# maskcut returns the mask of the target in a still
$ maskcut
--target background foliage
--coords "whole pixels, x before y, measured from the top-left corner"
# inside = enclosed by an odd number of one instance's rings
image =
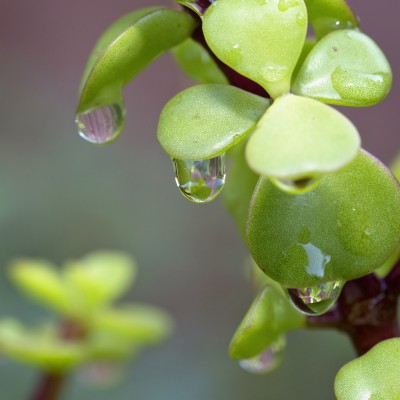
[[[218,202],[197,207],[185,200],[175,187],[170,162],[157,143],[155,134],[160,110],[171,97],[189,84],[166,55],[139,76],[126,92],[128,114],[126,131],[117,142],[106,148],[99,148],[83,142],[75,132],[74,116],[78,84],[87,56],[98,37],[113,20],[134,9],[152,5],[170,5],[170,2],[89,0],[57,3],[46,0],[23,2],[2,0],[0,16],[1,35],[0,94],[1,129],[0,134],[0,316],[15,315],[29,323],[47,318],[43,310],[31,304],[16,291],[5,278],[5,266],[15,256],[41,257],[60,262],[98,248],[120,249],[132,253],[138,261],[139,275],[131,297],[135,300],[157,304],[170,312],[177,320],[177,331],[173,339],[161,347],[152,349],[141,356],[138,363],[128,368],[127,377],[118,388],[97,390],[85,381],[83,372],[75,376],[65,393],[65,399],[109,399],[111,394],[117,399],[188,399],[233,400],[246,398],[271,400],[285,398],[316,399],[324,392],[324,399],[333,399],[332,383],[337,370],[354,355],[347,338],[334,332],[300,332],[288,335],[288,350],[282,368],[266,377],[252,376],[242,371],[227,355],[229,339],[252,299],[251,287],[243,278],[245,274],[242,263],[247,255],[232,222]],[[370,109],[341,109],[360,130],[364,147],[388,163],[399,149],[398,133],[400,124],[397,117],[400,98],[399,82],[395,79],[392,92],[384,102]],[[360,16],[362,28],[375,39],[388,57],[395,75],[400,69],[400,59],[395,32],[400,5],[394,0],[384,3],[349,0],[350,7]],[[35,371],[0,358],[0,383],[3,399],[24,400],[36,379]]]

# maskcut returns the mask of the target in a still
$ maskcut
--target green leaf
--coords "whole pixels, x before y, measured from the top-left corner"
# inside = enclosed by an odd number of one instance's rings
[[[385,56],[375,42],[366,35],[358,31],[346,30],[339,30],[331,33],[318,42],[306,58],[297,76],[293,86],[293,92],[300,95],[314,98],[327,103],[351,106],[367,106],[378,103],[384,99],[390,90],[392,79],[391,68]]]
[[[246,156],[249,166],[256,172],[262,176],[297,180],[316,176],[320,174],[338,170],[350,162],[356,155],[360,146],[360,139],[356,129],[350,121],[340,113],[332,108],[314,100],[288,94],[277,99],[259,121],[253,134],[250,138],[246,150]]]
[[[337,400],[353,400],[358,399],[381,400],[395,400],[400,399],[400,387],[399,383],[400,369],[400,338],[394,338],[380,342],[364,355],[348,363],[341,368],[338,373],[335,380],[335,392]]]
[[[318,187],[311,191],[297,195],[286,193],[278,189],[269,181],[261,179],[254,193],[249,212],[247,235],[249,247],[254,260],[266,274],[286,287],[293,288],[302,288],[314,286],[324,282],[344,281],[357,278],[367,274],[380,267],[396,249],[400,241],[400,193],[397,181],[381,163],[366,152],[361,152],[352,163],[337,172],[323,176]]]
[[[307,7],[308,17],[312,25],[314,31],[318,39],[324,36],[332,31],[346,29],[356,28],[358,24],[357,20],[345,0],[304,0]]]
[[[244,140],[235,146],[229,149],[228,156],[232,161],[232,165],[227,174],[226,180],[222,194],[224,204],[233,217],[237,226],[243,237],[245,237],[245,231],[249,204],[255,187],[259,178],[248,166],[244,154],[244,150],[248,140]]]
[[[173,158],[187,160],[199,160],[212,158],[224,153],[227,149],[242,140],[254,127],[257,121],[262,115],[270,103],[267,99],[228,85],[214,84],[207,84],[191,87],[179,93],[168,102],[162,111],[160,116],[157,134],[159,142],[165,151]]]
[[[198,43],[189,37],[179,45],[172,49],[174,57],[180,67],[187,76],[201,83],[216,83],[227,84],[228,80],[206,50]]]
[[[305,42],[304,43],[302,51],[298,60],[296,64],[296,66],[293,72],[291,79],[292,85],[294,81],[295,82],[297,76],[305,60],[317,42],[314,38],[306,38]]]
[[[383,278],[387,276],[392,269],[400,258],[400,244],[397,249],[394,252],[382,266],[376,270],[375,269],[375,274],[379,277]]]
[[[24,292],[31,297],[47,306],[63,313],[68,313],[70,309],[68,288],[66,287],[60,274],[54,265],[44,260],[26,259],[23,258],[12,261],[10,268],[10,276],[13,282]]]
[[[81,87],[81,95],[77,111],[79,113],[83,113],[99,107],[121,102],[123,86],[136,75],[140,72],[159,55],[178,44],[191,34],[196,24],[193,18],[186,12],[166,8],[157,7],[143,9],[132,13],[115,22],[105,33],[98,43],[89,59],[84,75]]]
[[[137,304],[129,304],[115,309],[108,309],[101,312],[93,319],[93,329],[98,330],[112,334],[125,340],[129,340],[134,344],[141,345],[156,344],[164,340],[171,334],[173,327],[173,323],[171,319],[166,313],[155,307],[147,305]]]
[[[177,2],[187,7],[197,14],[200,17],[204,16],[203,15],[203,8],[201,5],[200,6],[196,0],[176,0]]]
[[[140,348],[138,344],[129,339],[113,332],[98,330],[91,330],[89,336],[88,334],[87,343],[88,359],[93,360],[121,360],[130,358],[136,354]]]
[[[86,351],[83,345],[75,342],[69,342],[63,341],[57,337],[57,329],[53,326],[47,326],[34,330],[29,330],[22,326],[18,321],[12,320],[3,320],[0,324],[0,345],[1,351],[9,357],[21,362],[31,364],[49,371],[62,373],[70,369],[83,362],[86,358]]]
[[[132,257],[122,252],[112,251],[97,251],[87,255],[78,261],[71,261],[66,264],[65,271],[65,279],[69,282],[72,293],[76,299],[75,303],[77,307],[83,307],[82,311],[104,306],[113,301],[123,294],[131,285],[134,279],[136,272],[136,264]]]
[[[230,345],[230,357],[237,359],[246,359],[251,358],[259,354],[266,349],[280,336],[287,331],[300,328],[305,325],[305,317],[294,309],[285,295],[280,290],[273,286],[267,286],[261,292],[254,301],[240,325],[235,333]]]
[[[307,30],[307,11],[303,0],[272,0],[268,1],[252,0],[219,0],[212,3],[205,13],[203,19],[203,32],[208,45],[218,58],[238,72],[260,84],[273,98],[289,92],[291,76],[302,50]]]

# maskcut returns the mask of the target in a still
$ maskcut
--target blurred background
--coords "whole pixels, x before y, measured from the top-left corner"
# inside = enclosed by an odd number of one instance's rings
[[[47,314],[16,292],[7,280],[6,267],[10,260],[19,255],[46,258],[58,263],[99,248],[124,250],[135,256],[139,265],[139,277],[128,298],[161,306],[173,315],[177,323],[176,335],[164,345],[144,352],[115,387],[98,387],[86,379],[82,370],[70,378],[63,399],[80,399],[224,400],[333,399],[333,379],[339,367],[355,356],[347,338],[335,332],[297,332],[289,335],[285,359],[280,369],[267,376],[254,376],[243,371],[226,353],[233,333],[252,300],[253,294],[244,272],[245,249],[229,216],[219,201],[206,205],[194,205],[185,200],[175,186],[170,160],[159,147],[155,135],[159,112],[168,99],[191,83],[181,75],[168,54],[157,60],[126,89],[127,124],[125,132],[116,142],[106,147],[97,147],[82,140],[75,131],[74,116],[78,87],[86,60],[97,38],[110,23],[127,12],[150,5],[169,5],[173,2],[142,0],[28,1],[0,0],[0,317],[16,316],[29,323],[45,320]],[[353,10],[359,15],[362,29],[379,43],[392,65],[395,78],[392,92],[383,103],[368,109],[342,109],[360,130],[364,147],[387,163],[391,161],[399,148],[398,131],[399,86],[396,74],[400,69],[397,28],[400,4],[394,0],[379,2],[349,0]],[[13,363],[0,356],[0,384],[2,400],[27,400],[38,377],[38,371]]]

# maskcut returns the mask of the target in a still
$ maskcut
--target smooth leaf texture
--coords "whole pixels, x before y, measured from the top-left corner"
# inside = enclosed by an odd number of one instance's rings
[[[273,279],[290,288],[298,288],[314,286],[323,282],[344,281],[357,278],[367,274],[380,267],[396,249],[400,241],[400,196],[398,182],[381,163],[366,152],[362,152],[349,165],[335,173],[325,175],[316,189],[303,194],[293,195],[279,190],[270,181],[261,179],[254,193],[250,207],[247,229],[248,244],[253,258],[262,270]]]
[[[348,363],[341,368],[336,376],[334,388],[337,400],[359,400],[363,399],[374,400],[396,400],[400,399],[400,387],[399,383],[400,369],[400,338],[396,338],[386,340],[377,344],[368,352],[362,356]]]
[[[291,78],[292,83],[295,82],[297,76],[305,60],[317,42],[314,38],[306,38],[305,42],[304,43],[302,51],[299,58],[297,62]]]
[[[392,79],[391,68],[385,56],[375,42],[366,35],[360,32],[351,30],[339,30],[331,33],[319,41],[311,51],[304,62],[293,85],[293,92],[300,95],[314,98],[327,103],[351,106],[367,106],[378,103],[384,99],[390,90]]]
[[[266,349],[281,335],[287,331],[303,327],[305,323],[305,317],[299,313],[293,308],[288,299],[282,292],[273,286],[267,286],[261,292],[254,301],[240,325],[235,333],[230,345],[230,357],[238,359],[246,359],[254,357]]]
[[[348,29],[352,29],[357,27],[358,23],[356,18],[347,4],[345,0],[305,0],[307,8],[309,21],[311,22],[315,34],[318,39],[335,30]]]
[[[156,344],[163,340],[172,333],[173,325],[171,318],[164,312],[157,308],[147,305],[133,304],[131,305],[125,305],[117,309],[111,309],[105,310],[98,314],[93,320],[93,328],[112,334],[117,335],[126,340],[130,340],[134,344],[142,345],[147,344]]]
[[[203,32],[208,45],[217,56],[221,60],[235,70],[258,83],[274,98],[282,94],[289,92],[291,76],[302,50],[307,30],[307,11],[303,0],[271,0],[267,1],[253,0],[218,0],[211,5],[204,14],[203,23]]]
[[[183,42],[171,50],[175,58],[175,59],[180,67],[187,76],[201,83],[218,83],[227,84],[228,80],[206,50],[198,43],[189,37]]]
[[[105,33],[98,43],[89,59],[84,75],[77,113],[82,113],[100,107],[121,102],[122,94],[122,87],[131,79],[141,71],[159,55],[183,41],[191,34],[196,24],[193,18],[187,12],[158,7],[143,9],[132,13],[115,22]]]
[[[21,258],[13,261],[10,267],[10,276],[13,282],[25,293],[31,297],[47,306],[63,313],[68,313],[70,309],[69,296],[69,291],[56,267],[52,264],[44,260],[28,259]]]
[[[65,278],[69,284],[72,294],[75,298],[75,303],[80,303],[84,310],[88,311],[94,308],[103,306],[113,301],[123,294],[132,284],[136,271],[136,265],[133,259],[125,253],[114,251],[97,251],[89,254],[77,261],[71,261],[66,264],[65,274]]]
[[[168,102],[161,113],[158,126],[157,137],[164,150],[173,158],[187,160],[200,160],[215,157],[223,153],[229,148],[244,138],[254,127],[258,120],[262,116],[269,104],[269,100],[228,85],[214,84],[208,84],[191,87],[179,93]]]
[[[337,170],[349,163],[356,155],[360,146],[360,139],[356,129],[352,123],[340,113],[332,108],[314,100],[288,94],[277,99],[259,121],[254,132],[250,138],[246,150],[246,158],[249,165],[254,171],[263,176],[287,179],[302,179]]]
[[[46,326],[40,329],[34,330],[29,330],[22,326],[19,322],[12,320],[3,320],[0,324],[0,345],[1,351],[9,357],[22,362],[34,365],[43,369],[54,372],[64,372],[83,362],[86,358],[86,351],[83,345],[75,342],[69,342],[61,341],[57,336],[57,331],[55,327]]]
[[[248,140],[244,140],[235,146],[229,149],[227,154],[228,158],[232,160],[231,167],[227,174],[226,180],[222,194],[224,204],[232,216],[243,237],[245,237],[245,228],[247,219],[248,209],[254,189],[260,176],[256,174],[249,168],[244,155],[244,151],[247,141]]]

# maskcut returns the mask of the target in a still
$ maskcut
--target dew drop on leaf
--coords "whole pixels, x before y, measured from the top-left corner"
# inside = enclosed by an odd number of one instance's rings
[[[182,160],[174,159],[173,161],[175,172],[175,178],[177,185],[184,196],[192,202],[201,203],[209,202],[216,198],[221,191],[225,182],[226,173],[225,172],[225,154],[210,159],[202,160]]]
[[[88,112],[78,114],[76,118],[76,122],[80,136],[91,143],[100,144],[104,144],[112,141],[119,136],[123,129],[125,121],[125,110],[122,104],[114,104],[102,107],[96,108]]]
[[[323,314],[333,307],[340,294],[341,290],[345,284],[339,280],[334,282],[327,282],[312,287],[300,288],[291,288],[287,289],[289,297],[294,307],[304,314],[309,315],[319,315]]]
[[[304,178],[295,180],[291,179],[271,178],[271,180],[280,190],[291,193],[296,194],[304,193],[315,188],[318,184],[320,180],[319,175],[318,177]]]
[[[270,372],[275,369],[281,364],[283,357],[283,353],[285,345],[285,341],[284,337],[280,337],[277,341],[273,342],[268,348],[253,358],[239,360],[240,367],[246,371],[255,374],[264,374]]]

